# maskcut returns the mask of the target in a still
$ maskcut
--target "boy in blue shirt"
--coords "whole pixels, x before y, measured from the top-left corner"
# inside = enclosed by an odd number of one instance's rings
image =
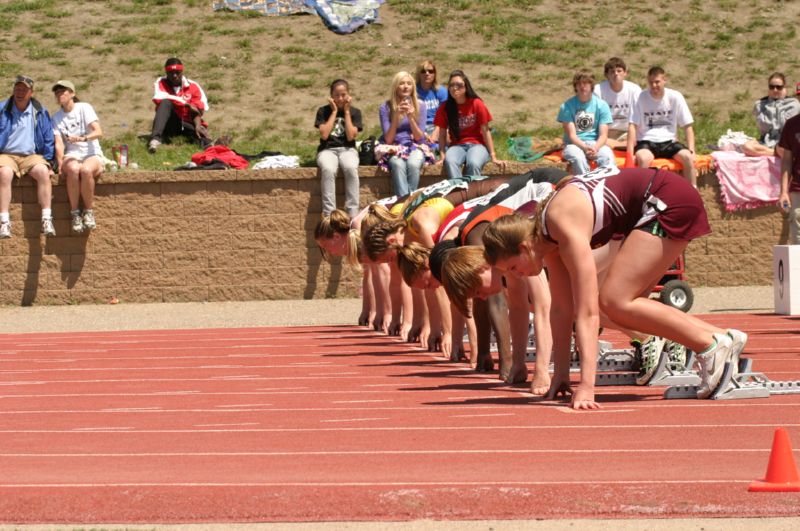
[[[615,159],[612,149],[606,145],[609,125],[613,122],[609,105],[593,93],[595,82],[593,75],[587,71],[579,71],[573,78],[573,87],[576,94],[561,105],[557,119],[564,127],[564,142],[563,157],[571,166],[573,176],[590,172],[590,162],[594,161],[598,167],[616,166]]]

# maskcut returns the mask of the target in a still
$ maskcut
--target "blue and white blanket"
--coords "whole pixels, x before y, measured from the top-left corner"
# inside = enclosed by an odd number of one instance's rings
[[[254,11],[269,16],[283,16],[295,14],[316,13],[320,16],[327,27],[338,34],[346,34],[354,32],[366,24],[379,22],[378,10],[385,0],[212,0],[213,10]]]

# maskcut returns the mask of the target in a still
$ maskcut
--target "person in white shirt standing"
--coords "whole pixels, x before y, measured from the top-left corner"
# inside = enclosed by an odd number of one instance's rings
[[[90,104],[78,101],[74,84],[67,80],[59,80],[52,88],[56,101],[60,108],[53,117],[56,158],[61,175],[65,178],[71,213],[71,228],[74,233],[79,233],[96,228],[96,223],[93,211],[93,201],[96,179],[103,173],[102,152],[99,141],[103,134],[96,112]],[[84,208],[82,216],[79,204],[82,198]]]
[[[635,156],[636,167],[647,168],[654,158],[673,158],[683,165],[682,175],[696,188],[696,174],[694,170],[695,137],[692,125],[693,118],[683,95],[677,91],[666,87],[667,78],[664,70],[657,65],[648,70],[648,90],[642,91],[633,108],[630,119],[627,143],[627,154],[629,159]],[[683,128],[686,139],[686,146],[678,141],[678,128]]]
[[[609,105],[612,116],[612,123],[609,127],[608,136],[606,143],[609,147],[623,149],[627,147],[627,135],[630,115],[632,108],[641,92],[641,88],[636,84],[625,79],[629,73],[624,61],[618,57],[612,57],[604,64],[604,74],[607,79],[594,87],[594,94],[603,100]]]

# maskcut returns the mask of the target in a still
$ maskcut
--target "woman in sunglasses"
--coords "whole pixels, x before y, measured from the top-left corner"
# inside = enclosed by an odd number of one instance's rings
[[[418,100],[423,102],[426,107],[426,123],[425,132],[427,141],[435,146],[438,139],[438,127],[435,126],[434,121],[435,115],[439,107],[448,97],[447,89],[443,86],[438,84],[437,79],[436,67],[433,62],[428,59],[419,63],[416,73],[416,88]]]
[[[502,168],[506,167],[507,162],[497,159],[489,126],[492,116],[483,101],[474,91],[467,76],[460,70],[454,70],[450,75],[448,83],[449,96],[444,105],[439,106],[433,123],[439,127],[439,150],[449,179],[462,178],[462,164],[464,168],[464,174],[468,177],[481,175],[484,166],[490,160]]]
[[[788,119],[800,113],[800,102],[795,98],[787,96],[787,83],[784,74],[780,72],[775,72],[768,78],[768,92],[766,96],[756,101],[754,105],[753,114],[760,132],[759,140],[750,140],[743,145],[742,150],[747,156],[782,156],[782,148],[777,146],[783,126]]]

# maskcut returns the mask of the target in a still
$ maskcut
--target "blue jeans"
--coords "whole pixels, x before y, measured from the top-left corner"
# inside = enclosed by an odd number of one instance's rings
[[[584,151],[574,144],[567,144],[564,148],[562,153],[564,160],[568,162],[571,166],[571,173],[574,175],[581,175],[587,173],[591,170],[589,162]],[[616,166],[615,157],[612,149],[605,145],[597,151],[597,155],[595,161],[598,167],[605,167]],[[595,142],[589,141],[584,141],[588,146],[593,146]]]
[[[392,181],[394,189],[394,194],[400,197],[410,194],[419,187],[420,175],[421,169],[424,163],[424,155],[422,151],[418,150],[413,150],[406,160],[396,156],[392,156],[389,161]]]
[[[464,165],[464,175],[469,177],[481,175],[483,168],[490,159],[488,151],[483,144],[460,144],[447,147],[445,155],[445,166],[447,175],[449,179],[462,178],[461,166]]]

